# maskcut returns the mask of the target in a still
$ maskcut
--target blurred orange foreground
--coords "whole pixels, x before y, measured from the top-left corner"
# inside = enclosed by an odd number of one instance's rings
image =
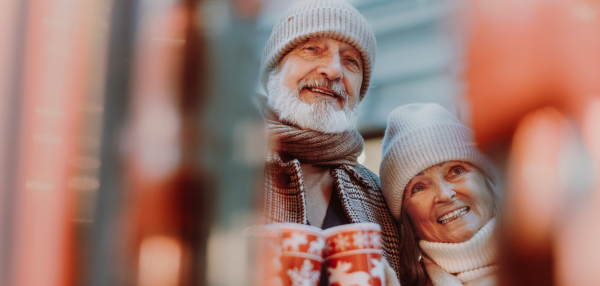
[[[484,1],[474,0],[469,2],[466,13],[469,20],[468,66],[467,77],[469,84],[468,96],[472,104],[472,125],[481,148],[489,151],[498,141],[511,142],[501,232],[503,238],[501,263],[503,272],[500,276],[504,285],[600,285],[600,223],[600,188],[598,181],[600,174],[596,175],[596,186],[584,203],[573,202],[560,180],[559,156],[564,148],[564,139],[570,136],[582,139],[596,164],[600,165],[600,1]]]

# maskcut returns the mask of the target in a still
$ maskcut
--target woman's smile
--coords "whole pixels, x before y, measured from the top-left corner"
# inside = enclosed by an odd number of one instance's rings
[[[461,207],[437,219],[437,222],[442,224],[446,224],[451,222],[465,215],[469,212],[470,208],[468,207]]]

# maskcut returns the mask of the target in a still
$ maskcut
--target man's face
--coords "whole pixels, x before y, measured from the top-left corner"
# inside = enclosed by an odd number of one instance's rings
[[[357,103],[362,82],[363,72],[363,64],[362,57],[359,51],[347,43],[329,38],[312,38],[307,41],[299,45],[283,57],[279,65],[283,70],[293,70],[287,76],[285,80],[286,86],[291,89],[298,88],[301,81],[313,81],[320,78],[326,78],[332,81],[338,81],[341,85],[342,89],[347,93],[348,98],[343,98],[332,89],[322,87],[318,88],[314,88],[306,87],[299,91],[301,100],[306,103],[312,104],[319,98],[333,98],[338,102],[336,110],[341,110],[346,103],[350,109],[353,109]],[[330,94],[336,94],[334,97]]]
[[[355,127],[356,108],[358,103],[363,76],[363,62],[360,52],[347,43],[329,38],[311,38],[298,46],[285,55],[280,62],[278,68],[269,77],[268,87],[269,101],[281,118],[306,129],[316,130],[328,133],[343,132]]]

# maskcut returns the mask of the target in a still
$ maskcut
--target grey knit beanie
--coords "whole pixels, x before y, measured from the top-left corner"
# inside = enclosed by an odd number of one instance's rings
[[[361,53],[364,65],[363,74],[363,80],[360,92],[360,99],[362,99],[368,88],[377,50],[375,35],[364,17],[351,5],[340,0],[310,0],[302,2],[290,8],[274,27],[263,53],[260,71],[262,84],[266,91],[269,72],[276,68],[282,57],[299,44],[309,38],[320,37],[326,37],[345,42],[353,46]]]
[[[383,141],[382,150],[382,160],[380,168],[380,176],[383,193],[393,216],[399,221],[404,190],[409,181],[420,172],[434,165],[448,161],[465,161],[477,166],[490,180],[494,186],[497,182],[497,177],[494,167],[480,152],[474,142],[473,131],[460,123],[456,117],[438,104],[410,104],[399,107],[392,111],[388,117],[388,124]]]

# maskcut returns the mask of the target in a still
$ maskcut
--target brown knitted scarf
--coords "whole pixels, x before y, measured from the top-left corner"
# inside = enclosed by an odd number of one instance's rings
[[[357,130],[341,133],[336,133],[328,134],[316,131],[299,129],[298,127],[288,125],[275,120],[267,119],[270,140],[274,146],[270,146],[272,150],[288,154],[302,163],[307,163],[317,165],[346,165],[357,166],[357,158],[362,152],[364,145],[363,138]]]

